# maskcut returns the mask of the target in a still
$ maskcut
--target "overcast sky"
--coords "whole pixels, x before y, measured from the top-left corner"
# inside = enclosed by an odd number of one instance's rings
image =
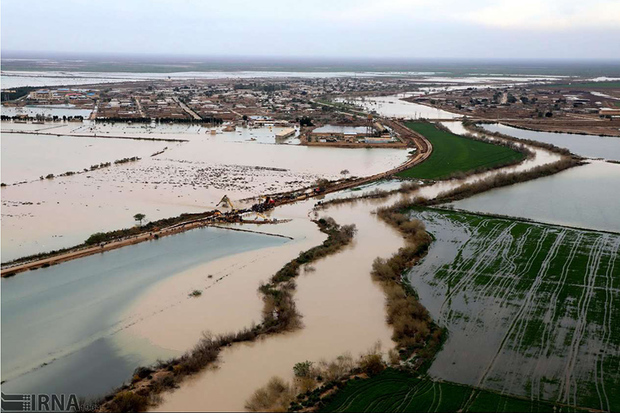
[[[1,0],[2,51],[103,52],[215,55],[341,57],[451,58],[620,58],[620,0],[324,0],[308,1],[274,0],[268,1],[208,0]]]

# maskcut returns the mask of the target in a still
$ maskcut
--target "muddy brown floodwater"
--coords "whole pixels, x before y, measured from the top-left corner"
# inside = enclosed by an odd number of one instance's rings
[[[157,407],[156,411],[243,411],[245,399],[275,375],[288,379],[293,379],[292,366],[299,361],[330,359],[347,352],[357,357],[378,341],[382,343],[384,352],[392,348],[391,329],[385,322],[384,296],[379,287],[370,278],[372,261],[377,257],[388,257],[403,245],[403,239],[397,232],[378,219],[373,213],[379,206],[390,205],[397,201],[402,195],[394,195],[385,200],[360,202],[333,206],[321,212],[321,216],[331,216],[340,224],[355,224],[359,232],[352,244],[336,255],[327,257],[314,264],[315,271],[302,274],[298,280],[295,298],[305,326],[298,331],[265,338],[254,343],[230,346],[222,352],[216,368],[205,370],[187,381],[176,391],[164,394],[162,403]],[[171,339],[163,337],[168,325],[174,325],[175,321],[196,317],[190,309],[179,309],[176,315],[165,322],[155,323],[140,328],[140,334],[160,346]],[[488,172],[462,181],[444,182],[422,188],[418,194],[432,198],[441,192],[494,173]],[[236,317],[237,308],[233,305],[214,303],[209,311],[217,314],[220,320],[213,325],[231,326],[239,321],[224,322]],[[527,169],[557,160],[556,156],[546,151],[530,147],[538,156],[515,167],[505,168],[510,171]],[[290,215],[300,218],[312,209],[312,201],[276,208],[278,216],[286,217]],[[249,287],[245,297],[255,299],[256,320],[260,309],[260,300],[255,291],[259,279],[266,280],[277,268],[255,278],[248,278]],[[188,349],[196,342],[199,333],[188,330],[174,338],[175,344]],[[158,291],[153,291],[153,297],[158,294],[165,295],[164,286]],[[244,303],[240,311],[246,311],[250,308]],[[235,292],[227,292],[227,297],[232,297]],[[138,303],[137,308],[144,304]]]
[[[250,128],[210,135],[198,126],[163,125],[149,128],[133,125],[94,125],[86,123],[33,126],[53,128],[54,133],[67,135],[63,138],[40,135],[19,135],[35,142],[46,142],[51,139],[61,139],[67,147],[78,148],[88,142],[109,143],[117,140],[71,137],[72,134],[90,134],[131,137],[186,139],[184,143],[173,142],[123,141],[122,147],[143,148],[140,152],[123,156],[142,155],[141,161],[117,165],[72,176],[47,179],[16,186],[10,185],[2,189],[2,258],[4,262],[28,255],[77,245],[96,232],[103,232],[134,225],[133,215],[139,212],[154,220],[178,215],[184,212],[196,212],[213,209],[224,194],[234,200],[310,186],[319,178],[342,179],[341,171],[345,169],[355,176],[365,176],[389,170],[405,162],[409,157],[407,149],[373,149],[317,148],[297,145],[264,143],[270,140],[275,141],[275,132],[281,128]],[[52,165],[67,164],[74,170],[94,164],[97,154],[85,163],[71,158],[75,151],[64,151],[53,155],[60,158],[49,164],[50,172],[59,173]],[[18,172],[19,163],[3,163],[3,173]],[[3,122],[2,128],[31,128],[32,124],[18,124]],[[169,148],[153,158],[149,155],[162,148]],[[15,159],[34,159],[15,152]],[[116,160],[103,157],[100,162]],[[24,144],[15,147],[18,151]]]
[[[394,195],[384,200],[336,205],[320,212],[320,216],[332,216],[340,225],[355,224],[359,231],[352,244],[337,254],[313,263],[314,271],[303,271],[297,282],[295,299],[305,327],[297,331],[264,338],[254,343],[233,345],[222,352],[216,369],[208,369],[185,382],[176,391],[164,394],[159,410],[188,411],[194,410],[243,411],[245,400],[275,374],[290,380],[294,363],[306,360],[330,359],[347,352],[356,357],[380,341],[385,351],[392,347],[391,330],[385,321],[383,292],[370,278],[372,261],[377,257],[388,257],[405,243],[399,233],[379,220],[373,212],[378,206],[394,204],[402,195]],[[362,171],[387,170],[391,164],[400,164],[407,151],[373,150],[341,150],[326,158],[322,152],[301,148],[260,145],[215,142],[209,146],[203,134],[188,143],[170,149],[161,160],[153,159],[138,165],[123,166],[93,175],[3,189],[3,203],[35,200],[34,185],[45,195],[46,204],[15,205],[24,216],[7,217],[3,206],[3,244],[6,230],[11,228],[9,240],[18,241],[21,225],[38,228],[36,236],[57,232],[69,221],[74,228],[84,226],[90,231],[109,225],[127,215],[128,221],[135,212],[144,212],[152,218],[159,214],[170,215],[171,208],[203,208],[214,202],[215,196],[233,189],[235,183],[224,183],[230,187],[211,194],[202,185],[202,178],[187,174],[197,166],[182,162],[195,144],[194,162],[201,162],[198,150],[213,147],[230,148],[222,156],[239,161],[236,165],[276,166],[275,159],[293,151],[304,152],[287,158],[291,169],[296,160],[311,154],[296,171],[297,176],[317,172],[327,164],[330,173],[337,174],[343,163],[337,160],[339,154],[344,156],[353,174]],[[292,236],[294,240],[281,246],[243,253],[213,261],[161,282],[139,295],[127,312],[124,325],[115,338],[119,346],[143,340],[173,353],[187,350],[195,344],[204,330],[220,333],[238,330],[260,320],[262,303],[257,291],[259,285],[300,252],[321,243],[325,237],[311,221],[315,200],[275,208],[272,215],[280,219],[293,219],[287,224],[270,226],[268,231]],[[442,182],[420,189],[419,194],[431,198],[446,190],[497,173],[488,172],[462,181]],[[532,148],[537,156],[507,170],[518,171],[555,161],[559,157],[546,151]],[[187,293],[198,288],[204,292],[199,298],[188,299]],[[261,194],[264,190],[262,182],[254,186]],[[62,234],[77,237],[86,234]],[[30,240],[20,239],[26,245]],[[312,159],[321,161],[313,165]]]
[[[357,355],[367,350],[379,340],[385,349],[391,348],[391,331],[385,322],[383,293],[371,279],[369,273],[372,262],[376,256],[388,257],[395,247],[403,246],[403,240],[396,231],[378,222],[378,218],[370,213],[376,206],[366,203],[355,207],[348,205],[330,209],[328,214],[341,224],[355,223],[359,232],[352,245],[341,252],[313,264],[314,271],[305,272],[298,278],[295,299],[305,327],[299,330],[266,338],[253,343],[234,346],[223,350],[217,369],[210,369],[189,380],[177,391],[166,395],[158,410],[165,411],[211,410],[220,411],[243,411],[245,399],[274,375],[291,378],[293,365],[299,361],[329,359],[347,352]],[[141,323],[137,332],[159,346],[176,346],[187,349],[197,341],[200,332],[192,329],[176,328],[173,340],[165,329],[175,321],[209,317],[203,314],[211,314],[214,319],[201,324],[218,332],[239,328],[259,319],[262,302],[256,291],[259,282],[264,281],[299,251],[321,242],[315,235],[301,246],[278,248],[278,254],[250,269],[237,271],[225,292],[225,298],[192,300],[174,309],[174,314],[158,316],[147,323]],[[282,217],[305,215],[314,203],[305,202],[280,208],[277,215]],[[165,294],[166,286],[162,285],[145,299],[145,304],[137,303],[137,308],[156,302],[158,294]],[[192,306],[201,306],[199,314]],[[307,226],[298,218],[300,226]]]

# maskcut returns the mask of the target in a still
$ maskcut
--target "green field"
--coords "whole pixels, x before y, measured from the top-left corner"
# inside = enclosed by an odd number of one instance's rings
[[[427,372],[433,377],[524,397],[533,400],[544,400],[605,411],[620,411],[620,235],[474,214],[432,209],[417,209],[411,211],[412,217],[421,219],[435,239],[426,256],[407,276],[434,320],[448,331],[448,339]]]
[[[407,373],[389,369],[372,378],[365,380],[360,379],[351,381],[340,391],[331,398],[321,410],[325,412],[459,412],[567,412],[576,410],[543,402],[511,397],[452,383],[432,381],[428,379],[416,378]]]
[[[510,148],[465,138],[439,129],[431,123],[419,122],[406,122],[406,126],[426,137],[432,143],[433,151],[428,159],[421,164],[397,174],[404,178],[435,179],[442,179],[458,172],[466,172],[482,168],[495,167],[523,159],[525,155]]]

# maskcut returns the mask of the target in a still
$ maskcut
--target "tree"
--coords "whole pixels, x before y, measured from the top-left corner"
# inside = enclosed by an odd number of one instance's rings
[[[330,183],[329,180],[328,180],[324,178],[321,178],[317,180],[315,184],[317,186],[319,191],[322,192],[326,190]]]
[[[312,370],[312,364],[314,364],[310,361],[306,361],[304,362],[300,362],[295,364],[293,368],[293,369],[295,376],[299,378],[310,377]]]
[[[135,221],[139,222],[140,226],[142,226],[142,221],[146,218],[145,214],[139,213],[138,213],[133,216],[133,217]]]
[[[312,119],[306,116],[302,116],[302,117],[299,122],[301,127],[306,126],[308,127],[313,126]]]

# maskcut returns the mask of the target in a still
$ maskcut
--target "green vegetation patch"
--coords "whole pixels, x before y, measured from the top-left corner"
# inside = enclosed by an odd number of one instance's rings
[[[508,147],[488,143],[466,138],[437,128],[434,124],[423,122],[405,122],[407,127],[421,134],[431,142],[433,150],[429,158],[421,164],[406,170],[396,175],[405,178],[434,179],[442,179],[456,173],[463,173],[478,170],[497,167],[522,160],[525,155]]]
[[[325,412],[479,412],[487,411],[492,412],[562,412],[575,410],[545,402],[529,400],[495,393],[453,383],[433,381],[429,379],[415,377],[405,372],[392,369],[388,369],[373,378],[352,380],[340,391],[334,394],[321,410]]]

